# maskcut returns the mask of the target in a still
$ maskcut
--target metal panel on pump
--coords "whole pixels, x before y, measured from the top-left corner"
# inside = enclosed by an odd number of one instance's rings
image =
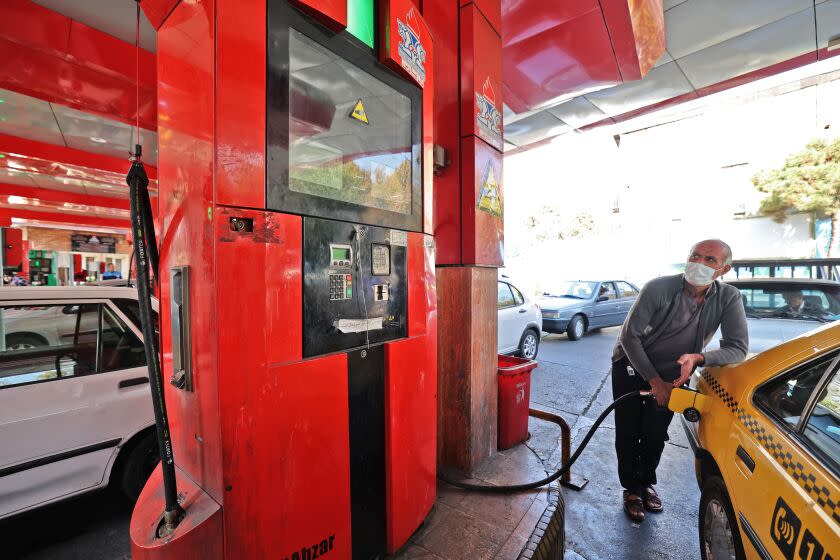
[[[405,337],[407,320],[406,274],[406,232],[422,230],[421,162],[420,137],[422,99],[420,90],[376,61],[369,49],[345,36],[335,35],[296,16],[293,11],[280,5],[269,10],[268,153],[266,199],[269,209],[303,214],[304,310],[303,353],[306,358]]]

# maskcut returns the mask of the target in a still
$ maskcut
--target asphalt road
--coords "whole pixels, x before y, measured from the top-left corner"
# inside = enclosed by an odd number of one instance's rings
[[[567,560],[609,560],[644,559],[679,560],[695,559],[700,557],[697,529],[699,494],[694,475],[693,459],[678,417],[674,418],[669,431],[670,440],[665,448],[658,472],[657,490],[664,503],[665,511],[659,514],[649,514],[642,524],[633,524],[625,515],[622,508],[622,490],[617,477],[614,444],[614,422],[611,414],[596,433],[572,470],[572,475],[589,481],[581,491],[565,489]],[[609,375],[611,354],[619,328],[610,328],[586,335],[580,341],[571,341],[561,334],[543,338],[538,357],[539,365],[532,375],[531,406],[561,414],[572,427],[572,451],[597,417],[613,399]],[[553,472],[561,462],[557,439],[559,435],[556,426],[531,418],[530,429],[532,436],[528,444],[541,458],[548,472]]]
[[[692,458],[677,418],[673,421],[659,472],[660,483],[657,487],[665,505],[665,513],[651,515],[640,525],[632,524],[622,512],[621,491],[615,470],[614,423],[609,416],[573,469],[573,474],[589,480],[583,491],[566,490],[567,560],[623,560],[631,558],[686,560],[699,557],[697,534],[697,515],[699,496],[694,477]],[[130,558],[128,529],[132,506],[113,493],[105,491],[47,507],[0,523],[0,558],[35,560],[112,560]],[[610,355],[619,329],[613,328],[589,334],[576,343],[558,335],[552,335],[542,340],[538,358],[540,363],[532,377],[532,406],[562,414],[572,427],[573,437],[581,438],[597,416],[612,400],[609,376]],[[559,431],[554,424],[531,419],[529,446],[541,459],[547,471],[552,471],[560,464]]]

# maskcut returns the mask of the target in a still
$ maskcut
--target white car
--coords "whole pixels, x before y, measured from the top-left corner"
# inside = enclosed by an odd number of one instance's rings
[[[0,287],[0,519],[111,484],[135,499],[159,460],[146,361],[140,325],[136,288],[81,287]],[[157,317],[157,301],[152,302]]]
[[[542,328],[542,316],[539,306],[513,284],[507,276],[500,275],[498,281],[498,353],[503,354],[516,353],[527,359],[535,359],[538,352]]]

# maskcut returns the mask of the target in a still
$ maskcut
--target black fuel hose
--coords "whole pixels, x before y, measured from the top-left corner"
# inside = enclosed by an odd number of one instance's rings
[[[574,452],[567,463],[563,465],[551,475],[538,481],[512,485],[493,485],[473,484],[452,480],[439,473],[438,478],[450,485],[461,489],[491,493],[507,493],[535,489],[551,483],[559,478],[572,467],[604,419],[621,403],[632,398],[643,398],[651,396],[651,391],[634,391],[621,396],[610,404],[597,418],[578,447]]]
[[[139,159],[133,161],[126,179],[129,189],[131,225],[133,237],[139,312],[147,365],[149,375],[159,452],[161,459],[165,503],[164,522],[160,529],[160,533],[171,533],[180,521],[183,511],[178,502],[172,443],[165,403],[158,340],[155,332],[152,313],[150,282],[150,264],[156,266],[157,251],[153,224],[148,224],[146,220],[151,216],[148,188],[149,181],[142,163]]]

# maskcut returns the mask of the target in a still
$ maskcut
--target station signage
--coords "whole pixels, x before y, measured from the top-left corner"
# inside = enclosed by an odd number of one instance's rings
[[[71,251],[77,252],[100,253],[116,253],[116,238],[111,236],[105,236],[81,234],[71,234]]]
[[[415,4],[410,0],[386,0],[383,4],[381,11],[382,25],[384,36],[381,42],[380,57],[383,63],[404,73],[421,87],[425,86],[428,67],[428,54],[431,47],[431,36],[427,26]]]

